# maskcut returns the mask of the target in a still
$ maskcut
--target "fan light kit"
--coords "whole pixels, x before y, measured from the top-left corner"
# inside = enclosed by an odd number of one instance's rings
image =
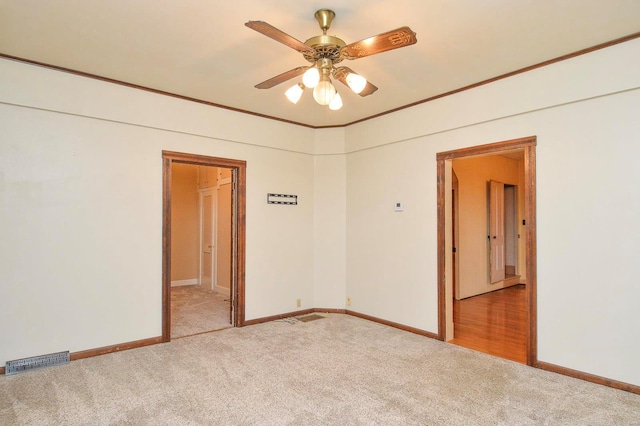
[[[363,97],[374,93],[378,88],[346,66],[334,66],[345,59],[352,60],[411,45],[417,43],[416,34],[408,27],[403,27],[347,45],[342,39],[326,34],[336,14],[331,10],[324,9],[316,11],[315,15],[323,34],[309,39],[303,43],[263,21],[250,21],[245,23],[246,26],[283,44],[300,52],[311,65],[298,67],[271,78],[254,86],[259,89],[268,89],[302,74],[302,82],[295,84],[285,92],[286,97],[295,104],[299,101],[306,88],[313,89],[313,97],[319,105],[328,105],[331,110],[338,110],[343,106],[342,99],[332,82],[332,78],[339,81],[350,88],[353,92]]]

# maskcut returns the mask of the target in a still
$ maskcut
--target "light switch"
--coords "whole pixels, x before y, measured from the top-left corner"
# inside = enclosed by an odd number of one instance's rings
[[[396,202],[394,205],[394,211],[399,212],[403,212],[404,210],[404,203],[402,202]]]

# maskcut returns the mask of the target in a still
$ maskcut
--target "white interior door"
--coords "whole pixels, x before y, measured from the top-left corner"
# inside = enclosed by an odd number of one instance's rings
[[[210,190],[200,192],[200,228],[201,232],[200,239],[201,244],[200,251],[200,285],[208,289],[213,289],[214,283],[214,254],[215,250],[214,241],[214,221],[215,203],[214,192]]]
[[[505,270],[507,275],[515,275],[517,272],[518,238],[517,219],[517,187],[514,185],[510,185],[506,184],[504,188],[504,202],[505,206],[504,210],[505,220]]]
[[[505,279],[505,226],[504,203],[504,183],[490,180],[489,225],[490,251],[490,282],[495,283]]]

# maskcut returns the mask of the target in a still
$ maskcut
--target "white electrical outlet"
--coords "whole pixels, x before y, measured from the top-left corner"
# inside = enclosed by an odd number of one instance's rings
[[[297,307],[301,307],[301,299],[298,298],[296,301],[296,305]]]
[[[352,302],[351,297],[347,297],[347,298],[346,302],[347,306],[351,306]]]

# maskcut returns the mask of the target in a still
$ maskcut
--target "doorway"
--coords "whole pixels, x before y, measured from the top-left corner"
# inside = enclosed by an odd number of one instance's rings
[[[171,335],[172,339],[219,330],[232,326],[231,253],[232,190],[231,169],[179,163],[174,162],[171,166],[171,238]]]
[[[229,320],[233,326],[240,327],[244,325],[245,289],[245,257],[246,161],[196,155],[167,151],[163,151],[163,237],[162,339],[165,343],[171,340],[171,298],[172,246],[172,204],[173,196],[178,194],[172,189],[172,165],[197,166],[198,173],[217,173],[216,192],[209,188],[202,188],[199,194],[199,243],[197,248],[199,268],[197,283],[207,285],[213,290],[217,280],[221,284],[226,283],[228,294],[226,301],[230,307]],[[222,264],[220,268],[215,268],[216,258],[213,254],[217,244],[229,246],[220,252],[226,257],[217,260]],[[220,234],[215,232],[215,221],[202,219],[204,215],[218,218],[229,225],[222,227]],[[200,252],[204,252],[206,247],[211,254],[209,264],[205,265]],[[223,199],[222,203],[217,203],[217,199]],[[211,238],[205,239],[208,234]],[[221,207],[223,211],[218,214]]]
[[[525,239],[523,254],[526,286],[525,307],[527,315],[526,324],[526,363],[533,366],[537,363],[536,328],[536,249],[535,194],[535,137],[525,138],[445,152],[437,154],[438,188],[438,277],[438,339],[448,341],[454,338],[453,317],[454,282],[460,280],[459,265],[461,261],[459,248],[453,238],[459,239],[459,227],[454,225],[455,218],[452,212],[462,209],[459,203],[453,204],[459,192],[454,185],[454,176],[452,166],[452,160],[495,154],[508,155],[518,150],[522,151],[524,168],[523,195],[524,200],[523,220]],[[456,252],[454,261],[454,247]]]
[[[192,184],[192,189],[198,193],[199,205],[199,274],[198,282],[204,289],[217,292],[231,298],[231,286],[232,280],[231,265],[233,205],[232,201],[233,193],[232,169],[219,167],[185,165],[196,170],[197,181]]]

